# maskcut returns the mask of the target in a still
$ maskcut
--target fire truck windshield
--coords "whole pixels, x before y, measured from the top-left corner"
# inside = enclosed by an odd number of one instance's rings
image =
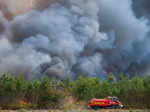
[[[107,97],[112,101],[118,101],[118,98],[116,97]]]

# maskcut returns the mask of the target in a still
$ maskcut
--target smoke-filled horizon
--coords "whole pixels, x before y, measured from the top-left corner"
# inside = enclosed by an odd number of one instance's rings
[[[55,77],[58,79],[63,79],[70,76],[73,79],[80,75],[89,76],[96,76],[102,78],[106,77],[111,72],[116,75],[121,72],[128,73],[132,76],[138,74],[142,76],[149,75],[150,60],[149,58],[150,54],[149,43],[150,42],[149,35],[149,17],[148,8],[144,5],[140,4],[140,1],[130,0],[126,0],[122,1],[118,0],[63,0],[55,3],[54,0],[39,0],[38,3],[32,2],[31,6],[27,6],[27,1],[22,5],[21,9],[17,8],[8,0],[4,3],[1,2],[0,25],[0,73],[9,72],[18,76],[24,74],[26,79],[32,79],[36,77],[41,78],[44,76]],[[14,4],[18,0],[14,0]],[[10,20],[10,16],[12,16]]]

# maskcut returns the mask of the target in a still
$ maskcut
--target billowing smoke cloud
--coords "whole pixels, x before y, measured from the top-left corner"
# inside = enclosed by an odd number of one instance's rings
[[[138,0],[133,0],[133,5],[132,3],[133,9],[134,10],[137,17],[139,18],[143,17],[147,17],[150,18],[150,6],[149,8],[150,1],[148,0],[140,0],[136,1]]]
[[[58,0],[43,0],[45,1],[41,0],[0,0],[0,8],[4,15],[7,19],[12,20],[15,16],[26,13],[31,10],[34,9],[39,10],[43,10],[49,6],[51,4],[57,1],[60,1]]]
[[[54,2],[50,0],[46,0],[38,2],[42,5],[35,3],[31,10],[26,13],[22,15],[16,16],[13,20],[9,21],[1,14],[0,18],[0,72],[8,72],[18,75],[24,74],[27,79],[32,79],[35,77],[41,78],[46,75],[50,77],[55,77],[58,79],[63,79],[66,77],[70,77],[74,79],[79,75],[90,76],[97,76],[103,78],[105,77],[107,73],[112,72],[116,74],[120,72],[130,73],[133,76],[135,72],[140,73],[144,73],[148,74],[149,63],[148,58],[150,53],[149,48],[149,44],[148,31],[149,33],[148,19],[138,19],[135,15],[132,9],[133,3],[129,0],[122,1],[118,0],[64,0],[58,3]]]
[[[148,36],[147,34],[149,30],[149,26],[147,26],[147,24],[148,20],[141,18],[143,19],[138,19],[136,18],[134,13],[132,10],[132,5],[133,5],[132,1],[128,0],[123,1],[113,0],[101,0],[100,7],[99,18],[101,26],[100,32],[101,31],[102,31],[106,32],[110,30],[114,31],[116,35],[115,34],[116,39],[115,44],[115,48],[103,51],[104,58],[105,58],[103,63],[105,67],[106,71],[111,72],[113,71],[114,73],[123,72],[128,72],[133,75],[135,72],[143,74],[142,73],[144,72],[142,70],[136,67],[135,66],[141,63],[141,61],[145,58],[142,56],[147,55],[149,47],[148,43],[147,42],[149,41]],[[116,8],[116,3],[117,5],[119,2],[119,4]],[[135,68],[137,68],[133,70],[134,66]],[[137,64],[132,64],[132,63],[136,63]]]

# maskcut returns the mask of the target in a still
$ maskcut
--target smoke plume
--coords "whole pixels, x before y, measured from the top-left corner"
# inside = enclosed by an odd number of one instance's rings
[[[11,1],[7,0],[5,3],[1,2],[1,6],[5,6],[5,8],[1,8],[0,21],[0,73],[9,72],[18,76],[22,74],[28,79],[32,80],[36,77],[41,78],[44,76],[55,77],[58,79],[63,79],[70,76],[72,79],[76,79],[79,75],[90,76],[97,76],[101,78],[106,77],[108,73],[113,72],[116,76],[119,72],[128,73],[133,76],[137,73],[140,75],[149,75],[150,61],[148,57],[150,56],[149,43],[149,21],[147,7],[139,5],[140,3],[136,1],[126,0],[122,1],[118,0],[65,0],[59,1],[49,0],[25,0],[21,3],[16,0]],[[11,20],[7,15],[12,15]],[[32,5],[28,3],[32,1]],[[135,10],[136,7],[140,8]]]
[[[138,0],[140,1],[133,0],[133,5],[132,3],[133,7],[133,11],[134,10],[136,15],[138,18],[143,17],[150,17],[150,12],[149,14],[150,10],[150,6],[149,8],[150,1],[146,0]]]

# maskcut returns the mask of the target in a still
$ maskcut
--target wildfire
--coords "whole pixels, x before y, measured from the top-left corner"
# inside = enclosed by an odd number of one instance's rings
[[[24,100],[22,100],[21,99],[20,104],[25,105],[28,103]]]
[[[68,100],[69,104],[73,104],[74,100],[73,98],[69,98]]]

